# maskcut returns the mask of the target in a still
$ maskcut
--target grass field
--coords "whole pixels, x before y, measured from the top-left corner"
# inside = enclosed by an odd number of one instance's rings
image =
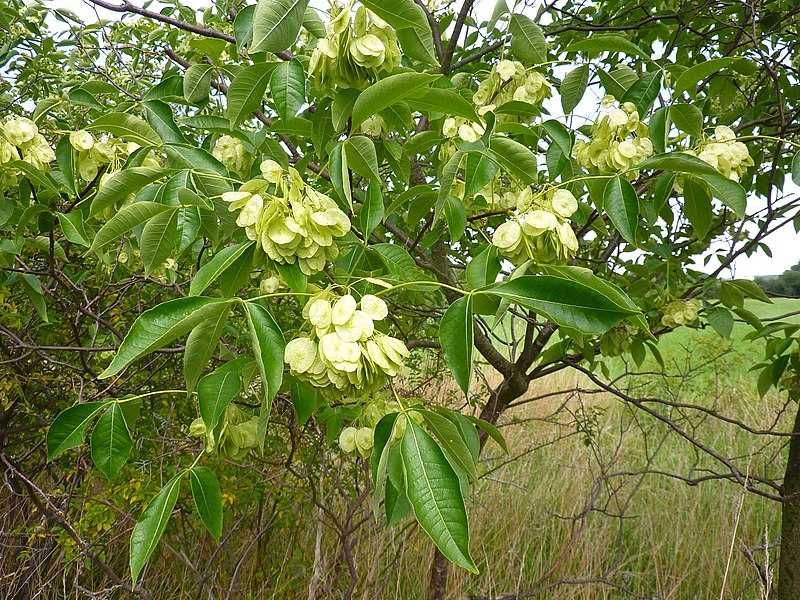
[[[652,418],[605,394],[574,393],[525,403],[511,413],[504,428],[513,455],[521,458],[511,463],[495,448],[488,449],[487,474],[472,500],[473,548],[482,563],[478,578],[457,574],[451,582],[452,597],[496,598],[507,596],[580,599],[620,598],[701,599],[765,597],[756,565],[768,576],[777,553],[780,513],[777,503],[748,493],[730,481],[708,481],[695,486],[662,473],[696,480],[719,470],[719,465]],[[667,374],[627,379],[633,392],[704,406],[759,428],[767,428],[777,419],[786,427],[785,400],[773,391],[761,400],[756,392],[756,375],[748,369],[763,355],[763,342],[744,340],[751,328],[738,322],[729,341],[710,329],[681,328],[665,336],[658,345],[667,366]],[[747,433],[735,427],[691,414],[682,425],[713,449],[733,458],[741,471],[779,477],[783,468],[781,442]],[[428,548],[422,540],[402,553],[403,568],[396,577],[394,598],[424,598],[411,576],[418,561],[426,559]],[[585,384],[575,375],[559,375],[532,385],[526,399]],[[774,318],[800,309],[800,301],[777,299],[774,304],[751,302],[746,306],[762,318]],[[687,416],[682,411],[661,410],[676,421]],[[647,360],[642,371],[654,371],[655,361]]]
[[[534,383],[500,423],[511,451],[507,456],[491,442],[482,457],[482,478],[468,501],[473,554],[482,573],[474,577],[452,568],[447,597],[459,600],[509,600],[516,598],[583,600],[714,600],[767,598],[758,569],[769,579],[777,553],[780,511],[776,502],[742,491],[742,485],[714,478],[692,486],[687,483],[719,472],[720,463],[699,451],[656,418],[608,394],[596,392],[585,378],[565,371]],[[308,482],[300,479],[282,493],[247,504],[256,490],[231,484],[230,538],[224,553],[192,528],[190,518],[171,528],[160,559],[149,567],[146,579],[152,597],[292,599],[424,600],[433,545],[411,520],[389,529],[374,524],[364,490],[347,483],[358,467],[352,460],[334,459],[319,494],[326,500],[326,513],[307,498]],[[658,374],[652,358],[643,365],[644,376],[627,376],[622,385],[633,395],[698,405],[758,428],[787,427],[786,400],[773,390],[763,400],[756,392],[756,375],[749,370],[763,352],[763,342],[746,341],[747,325],[737,324],[729,341],[710,329],[681,328],[665,336],[658,344],[668,369]],[[779,478],[783,469],[783,443],[688,410],[655,404],[658,415],[668,418],[712,449],[730,458],[744,474]],[[765,319],[800,310],[800,301],[780,300],[771,305],[752,303],[747,306]],[[108,537],[124,562],[127,529],[109,526]],[[425,389],[434,400],[450,401],[456,394],[447,381]],[[276,463],[274,471],[257,472],[257,478],[285,477],[284,465]],[[196,544],[187,557],[181,549]],[[352,597],[346,594],[353,580]]]

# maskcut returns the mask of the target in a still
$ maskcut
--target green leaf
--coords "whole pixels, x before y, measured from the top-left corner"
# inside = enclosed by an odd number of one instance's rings
[[[734,318],[730,311],[725,308],[720,306],[716,306],[709,310],[706,315],[706,319],[708,322],[719,335],[726,338],[730,338],[734,324]]]
[[[636,235],[639,212],[639,203],[634,189],[627,179],[617,176],[607,182],[604,192],[604,203],[603,208],[616,228],[625,240],[632,244],[636,244]]]
[[[561,103],[564,114],[572,112],[577,107],[584,95],[589,82],[589,63],[579,66],[567,73],[563,79],[560,89]]]
[[[411,510],[411,506],[404,490],[398,490],[390,480],[386,480],[385,504],[386,524],[391,527],[402,521]],[[393,454],[397,451],[393,446],[392,452]]]
[[[170,210],[170,206],[154,202],[141,201],[125,206],[120,210],[108,221],[102,226],[95,236],[89,251],[100,253],[108,246],[136,227],[163,212]]]
[[[258,427],[259,446],[262,448],[271,411],[272,402],[280,387],[283,375],[284,353],[285,342],[281,330],[270,313],[261,305],[251,302],[245,302],[248,327],[250,334],[252,348],[261,377],[264,395],[261,405]]]
[[[312,7],[308,7],[305,11],[302,25],[311,35],[318,39],[326,37],[327,33],[326,27],[324,22],[317,12],[317,10]]]
[[[453,302],[444,313],[439,325],[439,338],[445,361],[452,372],[456,382],[464,393],[468,395],[474,352],[473,344],[474,330],[472,299],[472,295],[467,295]]]
[[[201,214],[197,207],[187,207],[177,209],[177,237],[178,241],[177,250],[177,255],[180,255],[192,245],[196,240],[201,227]]]
[[[791,174],[792,180],[796,185],[800,185],[800,151],[794,155],[791,165]]]
[[[459,116],[473,122],[480,122],[481,120],[475,111],[474,105],[453,89],[431,88],[426,90],[424,94],[417,96],[413,96],[407,99],[408,105],[413,109],[429,112],[436,112],[448,115]]]
[[[413,157],[419,154],[424,154],[436,145],[441,143],[444,140],[439,132],[428,130],[410,136],[404,144],[403,151],[405,156]]]
[[[174,209],[157,214],[147,222],[143,229],[140,241],[140,249],[146,277],[161,266],[176,248],[179,241],[177,227],[177,221],[178,209]]]
[[[277,263],[275,265],[281,277],[291,290],[297,293],[305,293],[307,288],[308,281],[308,277],[302,272],[297,263],[288,265]]]
[[[471,152],[467,154],[465,169],[465,196],[470,196],[479,192],[486,186],[493,181],[499,168],[497,163],[484,153]]]
[[[366,0],[361,3],[379,16],[395,29],[398,40],[404,53],[411,58],[432,65],[437,65],[431,29],[424,12],[413,0],[393,0],[389,2],[381,0]]]
[[[40,189],[54,192],[58,192],[58,187],[55,182],[51,179],[49,174],[43,172],[24,160],[17,160],[3,164],[3,167],[15,169],[22,172],[28,179],[31,183],[36,185]]]
[[[191,104],[198,104],[203,102],[209,98],[211,80],[215,69],[213,64],[202,63],[200,64],[193,64],[189,66],[184,75],[183,90],[183,94],[186,101]]]
[[[217,540],[221,539],[223,523],[223,510],[221,488],[215,473],[207,467],[197,466],[190,468],[190,484],[194,503],[201,520],[213,537]]]
[[[305,101],[305,74],[302,64],[295,59],[279,63],[273,71],[270,80],[270,90],[277,111],[281,118],[290,118],[296,116]]]
[[[256,6],[254,5],[247,5],[238,10],[233,23],[233,31],[236,42],[237,49],[242,50],[245,46],[251,46],[253,34],[253,18]]]
[[[130,194],[136,193],[146,185],[168,174],[171,170],[158,167],[131,167],[112,174],[99,188],[91,204],[90,215],[94,216],[109,207],[123,200]]]
[[[354,171],[366,179],[373,181],[379,181],[380,177],[378,169],[378,163],[374,144],[370,138],[361,135],[351,137],[344,142],[343,150],[346,156],[348,168]]]
[[[63,233],[65,237],[69,242],[86,247],[90,247],[90,243],[87,237],[88,235],[85,229],[81,212],[74,211],[66,214],[62,213],[57,213],[57,217]]]
[[[86,430],[93,417],[106,406],[107,402],[88,402],[75,405],[59,413],[49,428],[47,434],[47,450],[48,460],[53,460],[68,450],[83,444]]]
[[[675,125],[684,132],[696,137],[700,137],[703,132],[703,116],[701,110],[693,104],[679,103],[669,106],[669,115]]]
[[[250,53],[261,52],[277,52],[287,49],[295,42],[300,29],[309,0],[258,0],[253,17],[253,32]]]
[[[712,195],[734,211],[739,218],[744,218],[746,210],[746,193],[743,187],[737,182],[729,179],[717,173],[713,174],[701,174],[696,177],[706,183]]]
[[[272,132],[279,133],[298,138],[311,138],[313,133],[313,124],[309,119],[298,117],[284,119],[277,119],[272,122]]]
[[[165,78],[157,84],[150,88],[143,96],[143,101],[158,100],[179,101],[183,99],[183,77],[180,75],[172,75]]]
[[[402,50],[404,54],[410,58],[435,67],[439,66],[436,56],[433,39],[432,32],[426,20],[424,28],[413,27],[396,30],[396,34]],[[418,13],[422,15],[422,7],[417,7]]]
[[[606,92],[618,98],[622,98],[626,92],[639,78],[637,73],[631,68],[626,65],[621,65],[613,71],[608,72],[601,68],[597,68],[597,74]]]
[[[194,296],[201,294],[213,283],[245,253],[255,243],[252,241],[245,242],[224,248],[215,254],[212,259],[202,266],[194,276],[190,285],[189,295]]]
[[[516,13],[511,16],[509,29],[511,34],[511,51],[513,55],[527,66],[547,63],[547,44],[542,29],[527,16]]]
[[[674,97],[678,97],[682,92],[687,91],[694,95],[694,89],[698,82],[718,72],[722,69],[730,67],[739,71],[743,70],[747,71],[753,65],[746,58],[722,57],[703,61],[687,69],[676,79],[673,92]]]
[[[228,176],[228,171],[226,167],[211,154],[204,149],[192,146],[176,144],[169,144],[165,146],[165,151],[169,160],[176,168],[193,170],[202,172],[211,176],[219,176],[215,178],[224,181]],[[197,189],[197,193],[203,193],[205,190]]]
[[[583,282],[552,275],[525,275],[497,285],[481,293],[490,293],[541,314],[561,326],[577,330],[587,334],[598,334],[603,333],[624,319],[639,312],[631,308],[620,305],[613,299]]]
[[[571,154],[573,140],[571,131],[565,125],[558,121],[554,120],[547,120],[542,123],[542,127],[547,134],[559,148],[565,157],[569,157]]]
[[[438,190],[436,203],[437,209],[435,223],[439,219],[440,213],[446,199],[450,194],[461,164],[465,157],[466,153],[460,150],[456,150],[452,157],[444,164],[439,180],[440,189]]]
[[[365,239],[368,239],[371,234],[375,229],[383,220],[385,211],[383,197],[381,193],[380,185],[377,180],[372,180],[369,185],[366,196],[359,215],[360,227]]]
[[[691,177],[686,177],[683,182],[684,208],[684,213],[691,224],[694,231],[698,239],[704,239],[708,233],[713,219],[713,215],[710,197],[708,191],[695,179]]]
[[[294,379],[290,388],[292,400],[296,415],[298,424],[303,426],[314,413],[318,407],[319,399],[319,395],[315,387],[305,382]]]
[[[211,315],[216,315],[219,308],[224,305],[228,305],[232,301],[205,297],[184,297],[167,301],[145,311],[138,317],[125,337],[111,363],[98,377],[105,379],[113,376],[137,359],[163,347],[184,335]]]
[[[112,402],[108,408],[99,418],[94,428],[91,438],[91,449],[92,459],[96,467],[109,479],[118,473],[127,461],[132,448],[132,441],[126,420],[122,408],[118,402]]]
[[[358,90],[347,88],[336,92],[331,107],[331,117],[334,131],[339,132],[344,129],[351,114],[353,106],[359,94]]]
[[[197,387],[199,410],[207,431],[210,432],[218,425],[230,402],[239,392],[241,388],[241,369],[244,359],[236,359],[221,366],[199,380]]]
[[[451,195],[445,199],[442,209],[450,238],[454,242],[460,240],[464,234],[467,223],[466,211],[464,205],[460,199]]]
[[[566,49],[567,52],[581,52],[598,53],[603,52],[622,53],[649,61],[651,60],[650,55],[628,39],[616,34],[599,34],[572,43]]]
[[[332,185],[340,201],[338,203],[341,208],[346,211],[350,211],[352,204],[352,191],[350,185],[350,175],[345,152],[343,150],[343,142],[339,142],[334,147],[330,154],[329,161],[329,169]]]
[[[649,111],[659,94],[661,86],[662,72],[659,70],[646,73],[631,86],[622,98],[620,102],[631,102],[635,104],[640,115],[646,115]]]
[[[750,298],[767,303],[774,303],[765,293],[758,283],[752,280],[740,279],[723,281],[723,287],[735,288],[743,297]]]
[[[239,137],[245,141],[247,140],[246,136],[237,132],[232,132],[230,123],[228,119],[224,117],[213,115],[194,115],[187,117],[181,117],[181,124],[193,129],[201,129],[218,133],[233,135]],[[183,142],[184,146],[187,143]]]
[[[474,423],[459,411],[447,409],[442,407],[434,407],[432,410],[453,422],[457,429],[461,438],[463,439],[469,451],[473,461],[477,461],[480,455],[481,449],[479,432]]]
[[[469,553],[469,531],[466,511],[458,477],[442,451],[423,429],[409,419],[401,444],[402,463],[404,468],[406,492],[417,520],[445,557],[470,572],[479,573]]]
[[[40,280],[34,274],[24,273],[19,280],[22,284],[23,290],[29,298],[39,316],[45,323],[49,323],[46,304]]]
[[[497,427],[487,421],[471,415],[462,415],[467,419],[473,423],[477,427],[485,432],[488,436],[490,438],[495,441],[507,455],[509,452],[508,447],[502,434]]]
[[[100,131],[109,133],[125,140],[134,142],[142,146],[159,146],[161,143],[161,139],[153,128],[145,121],[139,117],[127,113],[114,112],[101,116],[85,128],[93,132]]]
[[[150,503],[134,527],[130,540],[130,550],[129,563],[132,581],[135,586],[143,569],[155,550],[170,518],[180,491],[181,480],[185,472],[181,472],[170,480],[167,483]]]
[[[421,414],[430,431],[438,442],[441,448],[454,470],[460,471],[473,481],[477,481],[478,476],[476,467],[471,451],[455,423],[442,414],[427,410],[417,410]]]
[[[658,154],[648,158],[635,167],[637,170],[642,169],[656,169],[694,174],[709,174],[714,175],[719,173],[714,167],[702,160],[694,156],[680,152],[669,152],[671,153]]]
[[[250,115],[259,109],[274,70],[279,63],[273,62],[264,62],[248,66],[240,69],[232,81],[227,94],[227,102],[226,115],[232,127],[236,127]]]
[[[363,91],[358,97],[353,105],[351,129],[355,130],[369,117],[410,96],[439,78],[439,76],[425,73],[407,72],[392,75],[380,80]]]
[[[655,149],[659,154],[665,152],[668,139],[669,127],[670,107],[663,107],[658,109],[651,115],[648,126],[651,140]]]
[[[497,249],[494,245],[489,245],[476,256],[468,263],[465,272],[468,289],[477,289],[494,283],[501,268],[501,264],[497,253]]]
[[[226,303],[218,306],[215,311],[211,311],[207,314],[205,319],[191,330],[186,342],[183,359],[183,371],[188,393],[193,391],[206,365],[211,358],[218,344],[221,335],[226,324],[230,309],[230,304]]]
[[[384,451],[390,443],[392,434],[398,413],[388,413],[382,417],[376,425],[374,431],[374,437],[373,450],[370,456],[370,471],[376,493],[379,491],[380,470],[385,466],[380,464],[385,462]]]
[[[380,503],[387,499],[386,495],[389,471],[390,454],[395,454],[399,451],[398,440],[393,439],[394,428],[399,413],[390,413],[383,416],[374,428],[373,447],[370,457],[370,471],[373,483],[374,493],[372,499],[372,506],[376,519],[380,517]],[[399,479],[402,484],[402,473]],[[402,458],[400,464],[402,472]]]
[[[629,310],[635,314],[632,318],[637,322],[643,332],[649,332],[647,323],[639,308],[625,292],[606,278],[595,276],[590,269],[574,266],[539,265],[542,274],[552,275],[573,280],[583,284],[589,287],[607,298],[621,308]]]
[[[428,26],[427,20],[424,14],[419,11],[417,6],[413,0],[363,0],[362,4],[384,20],[395,29],[415,28],[424,29]]]
[[[508,7],[507,0],[495,0],[495,4],[493,8],[492,14],[487,23],[487,28],[490,30],[494,29],[498,21],[504,16],[510,12]]]
[[[163,142],[169,143],[187,144],[187,140],[176,124],[172,110],[169,105],[159,100],[150,100],[142,102],[148,121],[161,138]]]
[[[536,178],[537,168],[536,157],[529,148],[509,138],[494,135],[491,140],[489,149],[483,151],[510,174],[524,184],[528,185],[534,182]]]
[[[57,163],[61,172],[68,191],[72,194],[77,194],[77,190],[75,172],[75,151],[67,136],[63,136],[59,141],[56,147],[56,157]]]

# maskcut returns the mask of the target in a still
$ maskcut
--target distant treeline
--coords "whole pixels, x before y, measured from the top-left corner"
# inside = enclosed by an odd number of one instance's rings
[[[800,263],[793,266],[779,275],[775,275],[755,277],[755,281],[769,294],[788,296],[800,296]]]

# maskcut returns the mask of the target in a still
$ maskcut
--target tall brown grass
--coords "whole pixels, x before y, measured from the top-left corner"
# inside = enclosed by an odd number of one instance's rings
[[[473,553],[482,573],[473,577],[452,568],[447,588],[450,599],[551,598],[585,600],[628,598],[685,600],[769,598],[764,585],[777,551],[779,506],[728,481],[708,481],[695,486],[661,473],[692,479],[718,467],[661,424],[606,393],[582,391],[554,395],[554,391],[591,387],[586,380],[565,372],[536,382],[500,422],[511,452],[507,456],[490,441],[481,460],[482,477],[468,501]],[[299,457],[288,474],[280,457],[244,469],[250,483],[231,480],[223,546],[211,542],[191,515],[190,501],[181,502],[160,550],[145,573],[144,584],[152,598],[330,599],[348,597],[361,600],[424,599],[433,545],[412,521],[388,529],[375,523],[371,513],[365,467],[331,450],[324,460],[309,463],[326,465],[323,470],[306,468]],[[42,534],[47,544],[19,538],[28,530],[11,519],[22,498],[5,497],[1,524],[6,552],[12,543],[29,543],[32,549],[26,556],[39,567],[0,557],[3,577],[29,577],[38,598],[87,597],[80,589],[92,590],[99,599],[121,595],[87,562],[57,545],[64,539]],[[635,391],[712,405],[757,427],[769,427],[785,403],[776,393],[761,400],[735,357],[723,356],[708,369],[667,378],[645,377]],[[742,470],[774,477],[781,469],[780,443],[771,444],[761,453],[764,440],[721,422],[693,417],[682,423],[708,444],[734,458]],[[137,510],[115,509],[104,503],[103,510],[114,511],[113,525],[92,540],[118,574],[126,571],[128,534]],[[449,382],[437,381],[421,387],[432,400],[452,404],[457,395]],[[85,498],[82,505],[85,512],[102,500]],[[686,415],[663,408],[670,417],[681,420]],[[32,510],[26,527],[40,519]]]

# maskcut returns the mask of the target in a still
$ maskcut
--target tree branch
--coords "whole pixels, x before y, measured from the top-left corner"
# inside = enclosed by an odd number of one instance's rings
[[[223,40],[227,42],[235,44],[236,40],[234,36],[221,31],[180,20],[160,13],[137,6],[125,0],[122,4],[117,4],[103,0],[87,0],[93,4],[104,9],[120,13],[126,12],[139,15],[155,21],[161,22],[186,31],[205,37]],[[289,51],[281,51],[276,54],[284,60],[289,60],[293,57]]]

